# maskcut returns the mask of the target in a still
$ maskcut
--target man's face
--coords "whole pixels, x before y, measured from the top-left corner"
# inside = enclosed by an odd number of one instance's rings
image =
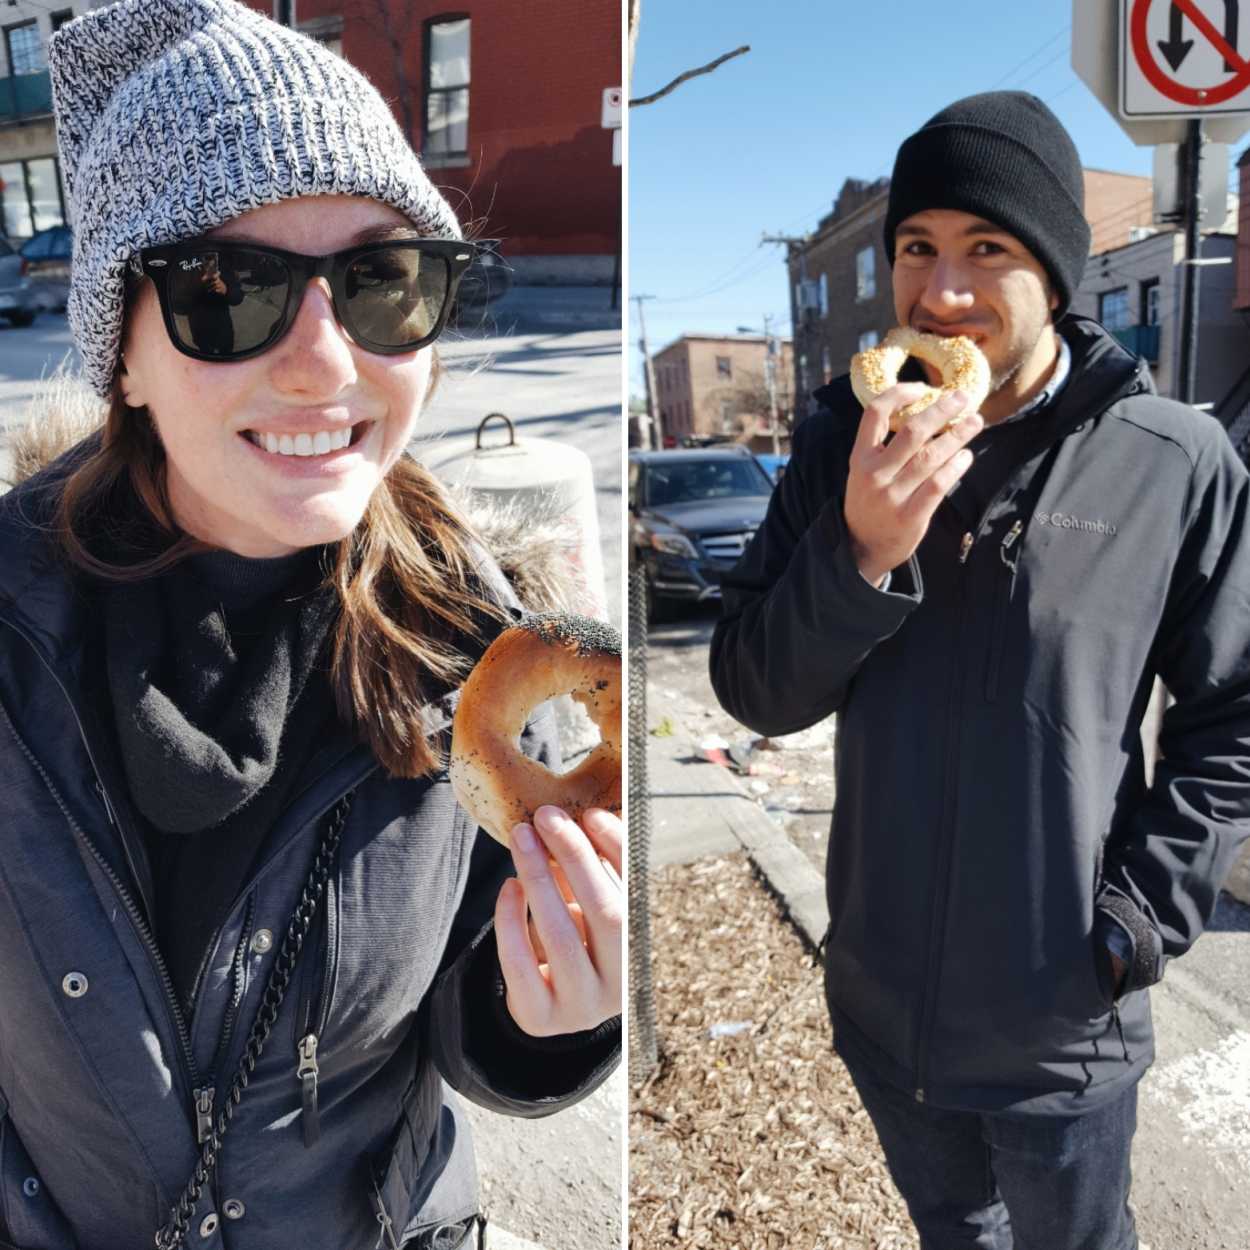
[[[897,228],[892,276],[895,311],[900,325],[944,336],[965,335],[975,341],[990,364],[993,392],[1011,380],[1042,351],[1053,352],[1051,337],[1045,334],[1058,301],[1044,268],[1019,240],[994,224],[962,211],[934,208],[907,217]]]

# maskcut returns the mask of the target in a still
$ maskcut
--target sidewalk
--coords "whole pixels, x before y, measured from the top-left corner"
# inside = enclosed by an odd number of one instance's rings
[[[1232,901],[1223,899],[1214,926],[1187,956],[1169,967],[1164,981],[1150,991],[1156,1030],[1156,1062],[1141,1084],[1138,1131],[1133,1151],[1134,1203],[1142,1236],[1152,1245],[1177,1250],[1241,1250],[1250,1245],[1250,1211],[1240,1196],[1250,1178],[1250,993],[1244,979],[1250,960],[1250,915],[1238,903],[1250,905],[1250,864],[1242,857]],[[651,867],[746,851],[779,904],[810,945],[819,944],[828,921],[823,878],[727,769],[705,761],[696,753],[693,735],[677,724],[671,737],[648,736],[647,780],[651,798]],[[651,726],[660,718],[649,708]]]

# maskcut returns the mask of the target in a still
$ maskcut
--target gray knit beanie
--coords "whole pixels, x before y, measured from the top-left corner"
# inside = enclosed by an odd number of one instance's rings
[[[461,237],[452,208],[431,183],[385,102],[364,76],[338,55],[233,0],[123,0],[66,24],[51,38],[49,56],[60,155],[73,218],[74,250],[68,316],[92,388],[107,396],[117,364],[122,325],[125,267],[139,249],[194,237],[259,206],[304,195],[342,194],[365,196],[393,206],[432,237]]]

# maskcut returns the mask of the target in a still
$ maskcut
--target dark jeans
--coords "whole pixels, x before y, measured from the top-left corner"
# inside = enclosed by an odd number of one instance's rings
[[[1104,1107],[1074,1118],[1040,1117],[1008,1119],[1000,1115],[944,1111],[920,1103],[857,1066],[848,1068],[880,1139],[893,1180],[907,1204],[924,1250],[1137,1250],[1138,1243],[1129,1203],[1131,1143],[1136,1126],[1137,1083]]]

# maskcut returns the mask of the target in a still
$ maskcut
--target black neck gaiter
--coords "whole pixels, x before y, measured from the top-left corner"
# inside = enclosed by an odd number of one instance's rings
[[[132,807],[141,818],[153,877],[155,934],[184,1003],[190,998],[207,945],[291,796],[318,737],[335,716],[328,671],[328,635],[337,610],[337,596],[321,586],[321,548],[277,559],[255,561],[220,550],[190,557],[165,575],[132,584],[108,584],[103,593],[104,655],[111,714]]]

